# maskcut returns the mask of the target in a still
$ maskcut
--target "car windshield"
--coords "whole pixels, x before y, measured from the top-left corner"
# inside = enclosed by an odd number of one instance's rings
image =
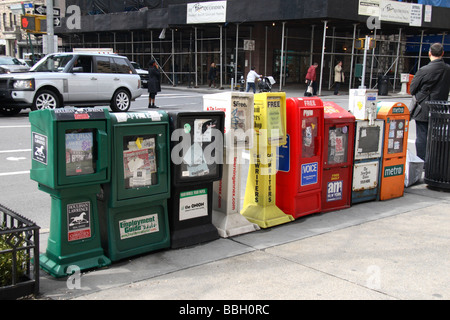
[[[0,57],[0,65],[21,65],[20,61],[18,59],[11,57]]]
[[[73,59],[73,55],[69,54],[66,54],[62,55],[51,55],[44,58],[35,65],[31,70],[31,71],[38,72],[63,72],[69,62]]]

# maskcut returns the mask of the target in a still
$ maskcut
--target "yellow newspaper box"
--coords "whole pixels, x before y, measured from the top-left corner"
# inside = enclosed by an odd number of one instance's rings
[[[254,146],[250,151],[250,162],[243,208],[241,213],[246,219],[262,228],[266,228],[289,222],[294,220],[293,216],[285,214],[276,204],[276,176],[278,164],[277,153],[277,147],[285,145],[287,140],[286,131],[286,94],[283,92],[276,93],[263,93],[255,94],[254,99],[254,124],[256,137]]]
[[[404,187],[406,160],[408,142],[409,124],[410,115],[408,107],[405,104],[396,102],[379,102],[378,107],[377,118],[385,121],[384,145],[383,152],[381,177],[380,200],[386,200],[403,196],[404,192]]]

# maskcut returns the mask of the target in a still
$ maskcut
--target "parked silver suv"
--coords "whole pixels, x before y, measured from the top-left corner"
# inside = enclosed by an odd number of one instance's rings
[[[115,55],[84,53],[58,53],[48,55],[36,64],[28,73],[0,75],[0,114],[11,115],[19,113],[21,109],[29,108],[36,110],[49,108],[53,109],[68,106],[100,106],[109,105],[113,112],[125,112],[129,110],[131,103],[142,94],[140,77],[126,57]]]

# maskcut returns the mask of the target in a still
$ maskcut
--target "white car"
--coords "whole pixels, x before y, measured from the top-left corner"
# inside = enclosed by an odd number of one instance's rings
[[[131,61],[131,63],[141,78],[141,83],[143,88],[148,88],[148,84],[149,74],[148,70],[145,70],[141,68],[141,66],[137,63],[133,61]]]
[[[34,66],[28,73],[0,75],[0,114],[11,115],[19,113],[21,109],[30,108],[31,110],[52,109],[68,106],[102,106],[109,105],[113,112],[125,112],[129,110],[131,103],[142,94],[141,85],[141,78],[126,57],[116,55],[85,53],[55,53],[45,57]]]

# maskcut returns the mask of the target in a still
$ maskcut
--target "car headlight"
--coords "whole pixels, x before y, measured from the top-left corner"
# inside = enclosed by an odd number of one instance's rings
[[[13,83],[13,88],[17,90],[34,90],[34,80],[30,79],[31,80],[15,80]]]

